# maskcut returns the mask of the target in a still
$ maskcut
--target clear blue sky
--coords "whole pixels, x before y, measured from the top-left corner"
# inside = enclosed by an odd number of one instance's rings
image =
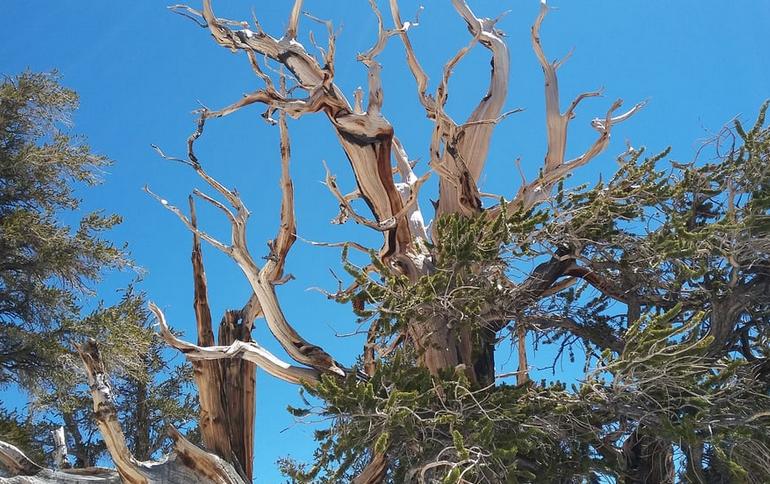
[[[198,101],[217,109],[259,86],[244,57],[216,46],[207,32],[188,20],[168,12],[161,1],[120,2],[57,0],[4,0],[0,42],[0,74],[12,75],[26,68],[38,71],[59,69],[67,85],[81,94],[81,108],[74,119],[77,131],[86,135],[94,149],[116,161],[104,174],[105,185],[83,193],[86,209],[101,208],[124,215],[125,223],[111,234],[115,241],[128,243],[136,263],[146,271],[142,288],[166,311],[171,323],[194,339],[189,235],[175,218],[140,191],[145,184],[177,205],[185,206],[187,193],[202,184],[184,167],[159,160],[149,146],[157,143],[169,154],[183,155]],[[621,96],[628,105],[646,98],[651,103],[632,119],[616,128],[608,152],[580,172],[576,180],[596,180],[600,173],[610,174],[625,141],[657,151],[673,145],[673,159],[691,161],[698,143],[736,115],[752,120],[761,102],[770,96],[770,52],[767,47],[770,13],[769,1],[637,0],[620,2],[561,0],[545,21],[542,33],[547,56],[557,59],[575,47],[574,55],[560,72],[563,103],[581,91],[605,87],[605,97],[582,104],[572,125],[568,154],[580,154],[594,138],[589,119],[603,114],[614,99]],[[510,9],[498,26],[506,32],[511,54],[511,79],[507,107],[527,109],[503,122],[496,132],[482,186],[483,191],[513,196],[520,180],[513,162],[518,156],[530,177],[536,172],[545,149],[542,74],[530,47],[529,30],[539,7],[538,0],[495,1],[470,1],[477,14],[492,17]],[[249,109],[223,120],[211,121],[197,151],[208,170],[226,184],[237,186],[254,213],[249,238],[256,258],[267,253],[264,242],[275,235],[279,204],[277,130],[262,123],[259,109]],[[290,122],[299,235],[310,240],[354,240],[378,247],[380,236],[356,225],[332,226],[328,223],[336,214],[336,203],[323,185],[322,159],[327,161],[344,189],[354,188],[347,164],[324,117],[317,115]],[[356,329],[351,311],[328,301],[309,287],[336,288],[328,268],[339,269],[339,252],[296,243],[286,268],[298,278],[278,290],[287,316],[306,338],[323,346],[346,364],[360,351],[361,339],[334,337]],[[311,427],[294,424],[284,406],[298,403],[296,388],[260,373],[257,384],[256,483],[280,482],[274,461],[287,454],[305,460],[312,454]],[[364,67],[355,61],[355,54],[369,48],[377,31],[373,16],[364,0],[306,1],[306,9],[318,17],[333,19],[339,29],[336,80],[347,95],[366,82]],[[412,158],[426,159],[430,127],[417,103],[413,81],[404,65],[402,48],[395,38],[379,59],[384,66],[385,112]],[[465,27],[446,2],[429,1],[412,36],[419,56],[435,84],[444,61],[470,40]],[[488,53],[479,47],[460,65],[450,86],[449,112],[460,120],[487,90]],[[248,296],[248,285],[235,265],[212,249],[204,254],[215,317],[227,308],[240,307]],[[269,33],[281,35],[292,1],[220,0],[215,5],[218,16],[249,21],[252,7]],[[114,289],[135,276],[126,274],[108,278],[100,297],[115,299]],[[219,214],[202,209],[201,224],[225,236]],[[282,351],[259,322],[254,338],[278,354]],[[314,30],[317,39],[325,39],[324,28],[303,18],[301,31]],[[418,3],[402,0],[402,16],[410,19]],[[534,364],[550,364],[547,351]],[[387,2],[379,1],[387,19]]]

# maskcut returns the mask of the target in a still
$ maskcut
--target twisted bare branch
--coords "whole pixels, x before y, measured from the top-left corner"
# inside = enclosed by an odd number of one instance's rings
[[[246,28],[235,30],[230,28],[231,23],[222,21],[214,15],[210,0],[205,0],[201,15],[217,43],[232,50],[244,50],[254,65],[256,55],[262,55],[285,66],[297,80],[300,86],[311,94],[304,100],[287,99],[270,87],[252,94],[223,110],[210,112],[208,117],[225,115],[243,106],[257,102],[268,104],[269,109],[280,109],[295,117],[310,112],[323,111],[336,129],[340,143],[352,166],[361,196],[371,209],[377,222],[395,218],[396,224],[384,233],[385,243],[380,254],[383,260],[410,250],[412,239],[406,218],[402,213],[403,203],[390,172],[390,152],[393,129],[380,113],[382,93],[379,77],[379,64],[373,59],[389,34],[381,28],[375,48],[360,58],[369,70],[369,104],[366,112],[352,108],[343,94],[332,81],[333,66],[322,67],[295,39],[298,1],[294,6],[286,35],[278,40],[262,31],[254,32]]]
[[[591,124],[599,132],[599,137],[586,152],[572,160],[565,161],[568,127],[580,102],[588,98],[600,96],[602,91],[593,91],[582,93],[573,100],[567,110],[562,114],[560,110],[560,99],[557,70],[567,58],[552,62],[548,61],[541,44],[540,29],[548,10],[546,0],[541,0],[540,12],[531,30],[531,38],[533,49],[544,72],[545,84],[547,139],[547,152],[540,177],[532,182],[521,186],[515,198],[512,202],[512,206],[526,210],[548,198],[554,185],[561,179],[576,169],[586,164],[605,149],[609,143],[612,126],[629,118],[643,107],[645,103],[638,103],[622,115],[612,116],[622,106],[622,100],[615,101],[608,111],[604,119],[594,119]]]
[[[405,48],[407,64],[417,83],[418,97],[426,112],[427,117],[434,120],[435,126],[431,141],[431,166],[440,176],[440,197],[438,202],[437,217],[447,213],[475,213],[482,209],[477,183],[485,163],[493,130],[499,120],[507,94],[509,71],[509,60],[507,47],[494,27],[496,20],[477,18],[463,0],[453,0],[453,4],[458,13],[466,22],[473,37],[471,42],[446,63],[442,79],[434,97],[427,93],[428,76],[420,65],[407,32],[413,24],[402,22],[397,0],[391,0],[390,5],[392,17]],[[492,52],[491,82],[487,93],[465,123],[459,126],[443,110],[448,94],[448,82],[454,67],[470,50],[476,43],[480,43]]]
[[[160,328],[160,335],[170,346],[178,350],[191,360],[213,360],[237,358],[252,362],[270,374],[285,381],[296,384],[304,383],[317,383],[320,378],[320,372],[313,369],[293,366],[281,360],[255,342],[248,342],[236,341],[228,346],[199,346],[182,340],[175,336],[167,324],[164,313],[157,305],[150,303],[149,308],[157,318]]]
[[[298,362],[323,371],[327,371],[341,375],[345,373],[332,357],[321,348],[306,341],[288,322],[279,304],[274,286],[281,274],[285,258],[294,241],[296,232],[293,208],[293,192],[288,170],[289,145],[284,117],[280,124],[282,132],[282,191],[283,191],[281,224],[278,235],[271,245],[272,251],[265,266],[260,269],[248,249],[246,237],[246,227],[250,213],[236,192],[227,188],[207,173],[199,162],[194,152],[194,143],[202,134],[207,117],[205,111],[200,114],[196,130],[190,137],[188,143],[188,160],[178,160],[194,169],[201,179],[223,196],[235,210],[231,211],[211,197],[201,197],[223,211],[230,222],[231,228],[230,242],[226,244],[215,239],[201,230],[180,210],[147,189],[147,192],[160,201],[162,205],[173,213],[193,232],[232,258],[239,266],[249,282],[267,322],[268,327],[290,356]]]

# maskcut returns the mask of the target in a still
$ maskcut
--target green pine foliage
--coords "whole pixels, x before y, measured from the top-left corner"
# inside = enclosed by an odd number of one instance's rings
[[[97,281],[104,270],[126,266],[127,261],[122,250],[103,238],[104,232],[120,221],[119,217],[96,212],[84,215],[73,228],[60,222],[61,215],[78,209],[80,201],[74,194],[75,184],[93,185],[98,182],[98,170],[110,162],[104,157],[92,153],[89,147],[66,131],[71,113],[77,106],[77,94],[60,86],[55,75],[26,72],[15,78],[6,78],[0,86],[0,231],[0,321],[4,337],[0,343],[0,382],[14,381],[25,384],[48,372],[60,355],[56,347],[60,337],[49,338],[53,332],[65,338],[70,331],[69,322],[79,317],[80,297],[89,292],[89,285]]]
[[[739,123],[721,132],[708,147],[714,157],[689,163],[668,161],[669,150],[647,158],[643,149],[631,149],[618,159],[619,169],[609,180],[568,190],[562,181],[554,198],[526,213],[503,209],[491,218],[487,212],[474,217],[447,216],[437,221],[432,249],[437,270],[415,282],[389,273],[373,253],[368,267],[355,267],[343,250],[343,265],[356,284],[336,297],[341,302],[351,302],[361,322],[372,321],[378,346],[387,347],[413,322],[435,317],[469,327],[471,336],[485,330],[489,315],[507,314],[506,319],[530,323],[539,344],[554,344],[572,353],[572,345],[581,345],[587,355],[586,373],[576,384],[533,382],[518,386],[500,383],[482,389],[469,382],[463,367],[434,378],[418,365],[414,347],[402,346],[376,360],[376,372],[368,379],[353,374],[344,380],[326,376],[318,386],[304,388],[307,407],[291,410],[295,417],[330,422],[328,428],[316,432],[318,447],[312,465],[282,459],[281,470],[295,482],[347,482],[363,468],[374,452],[384,452],[389,460],[387,482],[608,482],[601,479],[624,479],[636,472],[622,445],[632,435],[671,445],[683,457],[676,469],[682,480],[696,482],[770,482],[770,376],[768,333],[770,313],[770,129],[764,125],[767,103],[750,129]],[[591,286],[584,280],[537,301],[521,290],[521,265],[571,255],[596,278]]]
[[[76,190],[98,184],[101,170],[112,162],[91,150],[82,137],[71,132],[71,115],[79,104],[76,93],[60,85],[58,75],[27,72],[0,82],[0,384],[6,391],[25,392],[28,402],[27,408],[13,411],[0,405],[0,440],[14,442],[44,465],[53,446],[50,430],[64,425],[70,451],[70,465],[92,466],[107,455],[93,418],[92,403],[76,346],[89,338],[97,339],[120,396],[117,402],[121,418],[127,426],[129,444],[139,458],[148,458],[165,444],[165,423],[184,427],[196,414],[196,402],[189,397],[190,368],[173,368],[163,361],[163,344],[153,335],[143,295],[129,287],[114,306],[97,301],[95,291],[105,271],[131,267],[124,247],[118,247],[107,239],[108,230],[120,222],[120,217],[98,211],[84,214]]]

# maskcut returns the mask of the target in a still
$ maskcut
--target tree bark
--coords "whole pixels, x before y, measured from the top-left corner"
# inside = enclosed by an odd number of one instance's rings
[[[174,451],[159,462],[139,461],[127,448],[125,437],[117,418],[117,411],[112,401],[112,389],[96,343],[92,339],[79,347],[79,352],[85,366],[93,399],[95,418],[110,454],[116,466],[116,470],[97,468],[77,469],[57,471],[45,469],[33,462],[14,446],[0,441],[0,465],[6,469],[7,478],[3,477],[2,482],[25,484],[72,483],[84,483],[167,484],[172,483],[217,484],[245,484],[250,481],[244,480],[231,464],[216,455],[205,451],[192,444],[173,428],[169,428],[169,433],[174,442]]]
[[[256,366],[247,361],[238,359],[225,359],[218,361],[192,360],[196,384],[199,391],[201,437],[207,448],[232,463],[239,473],[246,481],[250,481],[253,471],[253,441],[255,406]],[[194,231],[192,255],[194,298],[193,305],[195,312],[199,346],[214,346],[214,336],[208,299],[208,291],[200,244],[200,237]],[[245,308],[240,311],[226,311],[220,323],[218,335],[218,345],[227,346],[236,341],[250,342],[252,320],[243,319],[254,316]],[[195,208],[192,197],[190,197],[191,223],[197,228]]]
[[[675,472],[673,460],[673,449],[671,443],[644,434],[637,428],[626,440],[623,445],[622,452],[626,460],[627,472],[623,479],[624,484],[674,484]]]
[[[223,390],[221,397],[227,420],[227,433],[232,451],[232,459],[227,459],[233,463],[240,463],[245,479],[250,480],[253,472],[253,449],[255,409],[256,365],[241,359],[220,360],[221,382],[218,386]],[[244,320],[243,311],[231,311],[226,312],[221,321],[218,334],[218,341],[220,345],[228,345],[236,341],[251,342],[250,328],[251,322]]]

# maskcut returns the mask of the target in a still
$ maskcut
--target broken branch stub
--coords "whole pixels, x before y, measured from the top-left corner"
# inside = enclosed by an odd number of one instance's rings
[[[175,429],[169,427],[169,434],[173,441],[173,451],[158,461],[137,461],[128,448],[123,431],[117,419],[117,411],[114,405],[111,385],[96,342],[90,339],[77,348],[85,367],[94,405],[94,414],[108,452],[116,466],[116,470],[97,467],[81,469],[70,469],[52,470],[43,468],[32,461],[19,449],[10,444],[0,441],[0,466],[6,469],[0,481],[10,484],[82,484],[86,483],[103,484],[163,484],[183,482],[197,484],[243,484],[247,482],[235,470],[231,464],[218,456],[200,449],[191,443]]]
[[[322,348],[306,341],[288,322],[280,306],[275,290],[276,277],[282,272],[283,262],[296,236],[293,207],[293,194],[291,182],[288,172],[288,135],[286,131],[285,120],[280,124],[282,132],[282,186],[283,198],[279,233],[272,245],[273,250],[265,266],[261,268],[257,265],[247,246],[246,229],[250,213],[237,193],[228,189],[204,170],[194,153],[194,142],[202,135],[206,118],[205,111],[200,115],[196,130],[190,137],[188,143],[188,160],[183,163],[194,169],[200,178],[227,200],[235,211],[207,196],[203,198],[225,214],[231,226],[230,242],[226,244],[212,237],[198,228],[183,212],[147,189],[148,193],[161,202],[163,206],[176,215],[190,231],[231,257],[241,269],[249,282],[270,330],[285,350],[295,361],[321,371],[344,376],[346,371]]]

